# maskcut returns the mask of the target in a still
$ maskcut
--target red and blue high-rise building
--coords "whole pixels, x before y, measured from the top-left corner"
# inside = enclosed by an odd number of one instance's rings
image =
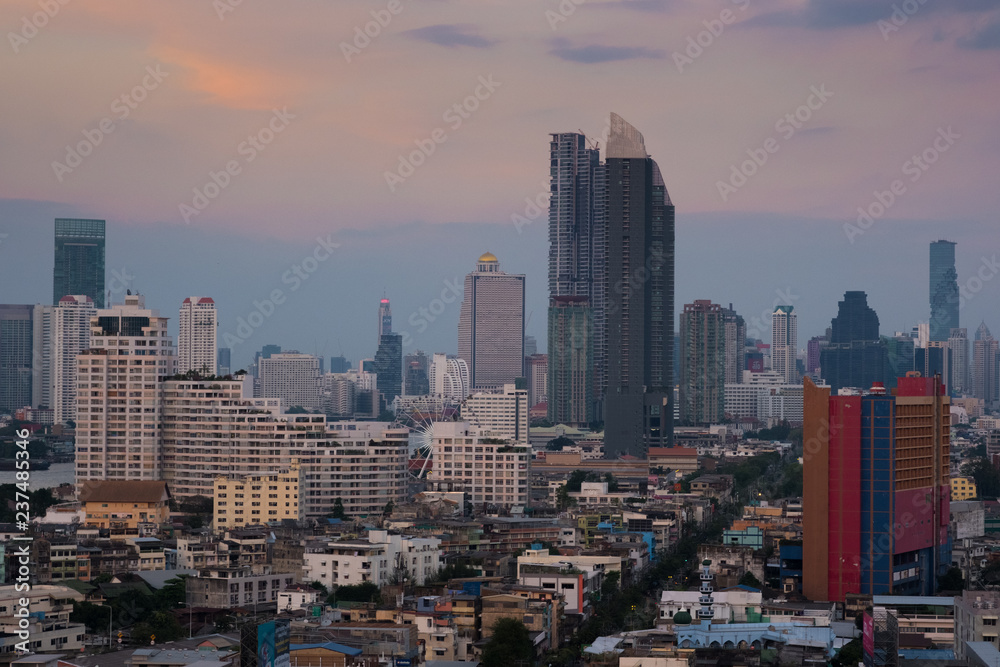
[[[949,469],[950,399],[939,377],[924,377],[912,372],[899,380],[892,394],[879,383],[864,391],[844,389],[837,396],[805,379],[804,394],[803,594],[812,599],[843,601],[847,593],[876,594],[932,595],[936,590],[936,581],[951,565],[951,547],[948,533],[949,513]]]

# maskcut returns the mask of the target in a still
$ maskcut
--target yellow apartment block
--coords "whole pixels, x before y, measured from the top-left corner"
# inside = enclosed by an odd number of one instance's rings
[[[218,530],[241,527],[245,525],[263,525],[288,519],[299,521],[304,518],[304,503],[300,503],[302,478],[299,465],[295,463],[287,470],[269,475],[252,475],[239,478],[220,476],[215,478],[213,487],[214,507],[214,528]]]
[[[974,480],[969,477],[951,477],[950,482],[951,501],[962,501],[977,497],[977,488]]]

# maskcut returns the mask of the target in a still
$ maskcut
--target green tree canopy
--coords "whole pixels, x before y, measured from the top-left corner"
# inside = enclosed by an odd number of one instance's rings
[[[500,618],[493,627],[493,635],[484,647],[481,661],[482,667],[509,667],[519,661],[523,661],[530,665],[534,657],[534,648],[527,627],[519,620],[511,618]]]
[[[974,458],[961,467],[961,471],[962,475],[974,478],[977,488],[977,492],[980,498],[995,498],[1000,497],[1000,473],[991,463],[987,458]]]
[[[343,586],[339,586],[330,594],[329,599],[331,601],[378,602],[381,600],[381,593],[379,587],[373,583],[369,582],[365,582],[360,584]]]

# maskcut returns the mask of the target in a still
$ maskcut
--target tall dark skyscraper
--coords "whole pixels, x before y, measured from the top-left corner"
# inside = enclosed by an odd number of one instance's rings
[[[418,350],[413,353],[405,356],[404,361],[404,387],[406,396],[420,396],[430,394],[429,379],[429,362],[427,357],[422,351]]]
[[[374,370],[377,375],[376,382],[377,389],[381,393],[386,406],[392,403],[394,399],[402,394],[403,384],[402,353],[402,334],[385,333],[381,336],[379,346],[374,359]]]
[[[868,389],[876,382],[884,383],[887,366],[887,349],[879,334],[879,319],[874,310],[868,306],[866,293],[862,291],[848,291],[838,305],[838,315],[832,320],[829,344],[820,351],[820,364],[822,377],[830,386],[833,393],[844,387]]]
[[[646,152],[642,135],[618,115],[612,112],[606,164],[608,173],[607,295],[606,308],[607,317],[608,381],[605,402],[605,455],[611,459],[627,453],[644,458],[649,447],[673,446],[674,274],[674,209],[657,164]]]
[[[930,243],[930,282],[929,286],[930,306],[929,336],[931,341],[948,341],[951,329],[959,327],[959,295],[955,262],[955,242],[942,240]]]
[[[680,423],[687,425],[703,425],[717,423],[724,418],[724,387],[726,371],[725,359],[726,345],[725,308],[708,300],[697,300],[691,304],[685,304],[680,320],[680,363],[681,367],[679,393],[680,405]]]
[[[32,405],[32,389],[33,337],[34,305],[7,305],[0,305],[0,414],[13,414],[14,410]]]
[[[383,297],[380,301],[378,316],[378,337],[380,341],[383,335],[392,332],[391,319],[391,311],[389,299]]]
[[[350,369],[350,362],[343,356],[330,357],[330,373],[347,373]]]
[[[605,202],[606,174],[597,149],[588,147],[586,137],[579,133],[551,134],[550,149],[549,259],[548,281],[550,301],[548,314],[549,388],[549,419],[559,423],[584,423],[592,419],[598,410],[604,383],[605,324],[604,313]],[[586,324],[587,331],[579,329]]]
[[[105,220],[67,219],[56,218],[55,223],[55,257],[53,277],[53,304],[58,304],[61,298],[68,295],[86,295],[92,299],[97,309],[105,308]]]

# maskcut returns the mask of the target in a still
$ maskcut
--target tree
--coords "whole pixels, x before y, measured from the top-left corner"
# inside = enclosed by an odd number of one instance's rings
[[[390,517],[394,509],[394,503],[390,500],[384,507],[382,513],[386,517]]]
[[[559,436],[551,440],[546,445],[546,449],[549,451],[561,451],[566,447],[575,445],[575,442],[571,439],[564,436]]]
[[[605,476],[605,480],[608,485],[608,489],[609,493],[613,493],[618,491],[619,486],[617,480],[613,474],[609,472]]]
[[[861,641],[858,639],[854,639],[844,645],[832,660],[833,667],[841,667],[854,666],[863,661]]]
[[[576,503],[576,500],[569,495],[568,484],[564,484],[557,488],[556,499],[556,505],[559,510],[564,510]]]
[[[739,581],[739,585],[743,585],[748,586],[752,588],[761,589],[761,583],[755,576],[751,571],[746,571]]]
[[[162,588],[154,592],[154,602],[158,610],[163,611],[170,611],[177,608],[181,604],[186,602],[186,580],[189,575],[181,575],[166,581]]]
[[[976,458],[963,465],[961,471],[964,476],[972,477],[976,483],[978,496],[981,498],[997,498],[1000,494],[1000,474],[987,458]]]
[[[964,590],[964,580],[962,570],[956,567],[951,567],[946,574],[940,577],[938,582],[939,586],[939,592],[946,591],[959,591]]]
[[[91,634],[99,634],[108,629],[111,617],[111,613],[108,607],[84,601],[84,602],[73,601],[73,610],[70,615],[70,621],[76,623],[83,623]]]
[[[331,513],[332,518],[339,519],[343,520],[346,519],[346,514],[344,506],[341,498],[337,497],[335,500],[332,512]]]
[[[169,642],[180,638],[184,632],[176,617],[172,614],[165,612],[155,612],[146,620],[140,622],[133,626],[131,636],[133,643],[148,644],[154,635],[157,643]]]
[[[438,571],[433,580],[436,582],[446,582],[453,579],[472,578],[478,576],[478,571],[467,565],[460,563],[458,564],[450,564]]]
[[[527,627],[519,620],[512,618],[500,618],[493,627],[493,635],[483,648],[481,663],[483,667],[507,667],[520,661],[532,664],[534,656],[534,648]]]
[[[370,581],[355,585],[339,586],[328,596],[332,604],[338,601],[369,602],[373,602],[377,603],[381,601],[381,593],[379,587]]]

